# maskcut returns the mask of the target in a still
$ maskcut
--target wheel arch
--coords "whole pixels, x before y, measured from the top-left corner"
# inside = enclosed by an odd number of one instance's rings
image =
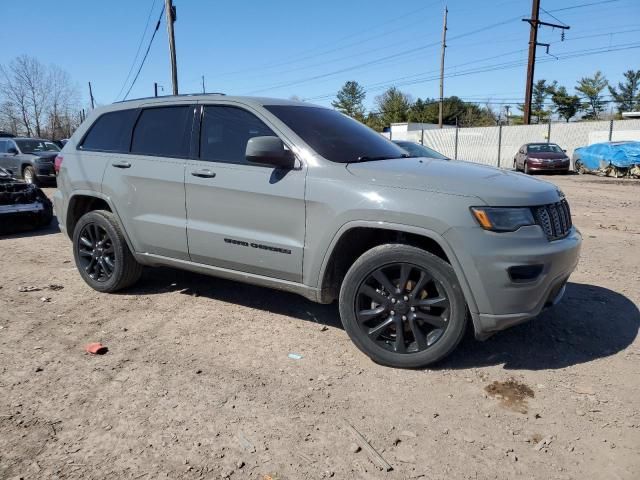
[[[441,258],[452,266],[460,284],[469,309],[474,313],[478,311],[475,300],[463,270],[455,254],[443,236],[434,231],[420,227],[382,222],[355,221],[345,224],[334,236],[325,254],[317,279],[319,301],[323,303],[329,303],[337,298],[342,280],[348,269],[358,257],[371,248],[386,243],[401,243],[421,248]]]

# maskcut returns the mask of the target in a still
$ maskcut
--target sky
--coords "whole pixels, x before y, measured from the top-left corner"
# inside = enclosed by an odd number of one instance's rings
[[[206,92],[223,92],[230,95],[255,95],[285,98],[294,96],[322,105],[330,105],[340,87],[348,80],[356,80],[367,89],[366,106],[373,109],[375,97],[393,84],[414,98],[438,98],[439,92],[440,45],[444,6],[448,7],[445,96],[455,95],[467,101],[492,104],[495,109],[521,103],[524,95],[529,25],[521,20],[531,14],[531,0],[407,0],[395,2],[387,0],[325,0],[321,1],[275,0],[268,1],[174,0],[177,11],[175,31],[180,94],[201,92],[204,75]],[[0,34],[0,65],[25,53],[47,64],[56,64],[70,73],[87,103],[89,80],[98,104],[109,104],[120,99],[153,96],[153,82],[160,84],[160,94],[172,93],[166,24],[164,15],[136,82],[132,83],[164,5],[164,0],[0,0],[0,17],[4,22]],[[562,42],[560,30],[541,27],[538,41],[551,44],[548,56],[544,47],[539,47],[535,79],[556,80],[571,91],[579,78],[601,70],[612,84],[621,81],[624,70],[640,68],[640,0],[542,0],[541,20],[570,25]]]

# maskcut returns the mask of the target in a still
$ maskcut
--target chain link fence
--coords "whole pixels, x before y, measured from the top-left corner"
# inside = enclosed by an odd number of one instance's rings
[[[513,168],[514,156],[523,144],[535,142],[554,142],[567,151],[567,155],[571,158],[575,148],[605,141],[632,140],[640,141],[640,119],[564,123],[562,122],[531,125],[462,128],[435,129],[404,132],[393,134],[393,140],[408,140],[420,143],[434,149],[451,158],[506,168]]]

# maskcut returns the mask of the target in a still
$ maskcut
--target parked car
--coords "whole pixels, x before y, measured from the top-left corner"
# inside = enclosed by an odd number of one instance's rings
[[[51,140],[51,142],[55,144],[61,149],[62,149],[68,140],[69,139],[61,139],[57,140]]]
[[[514,158],[514,169],[529,174],[536,172],[553,172],[568,173],[570,169],[570,160],[566,153],[566,151],[556,144],[550,143],[530,143],[522,146],[518,151]]]
[[[415,142],[400,140],[393,140],[393,144],[394,143],[409,153],[410,157],[414,158],[418,157],[431,158],[445,160],[449,160],[449,158],[434,150],[430,148]]]
[[[55,181],[54,160],[61,150],[53,142],[41,139],[19,137],[5,138],[0,138],[0,167],[4,168],[17,178],[22,178],[28,183],[32,183],[36,185],[49,181]]]
[[[93,110],[63,149],[54,204],[60,227],[71,238],[77,270],[87,284],[99,292],[114,292],[136,283],[144,266],[168,266],[294,292],[320,303],[338,302],[343,326],[357,347],[378,363],[399,367],[420,367],[446,357],[459,343],[469,323],[479,339],[538,315],[542,309],[559,301],[580,254],[581,236],[572,224],[568,201],[554,185],[511,172],[471,163],[410,158],[403,149],[362,124],[334,110],[294,101],[215,95],[165,97],[124,102]]]
[[[6,170],[0,167],[0,234],[12,233],[25,228],[36,228],[46,226],[50,224],[53,216],[52,203],[38,187],[15,178]]]
[[[635,176],[640,175],[640,161],[640,142],[636,141],[618,141],[593,144],[588,146],[576,148],[573,154],[573,159],[575,170],[579,173],[595,172],[598,171],[616,176],[633,175]]]

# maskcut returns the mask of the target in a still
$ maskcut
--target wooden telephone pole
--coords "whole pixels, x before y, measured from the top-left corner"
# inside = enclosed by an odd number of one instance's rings
[[[550,45],[537,42],[538,28],[541,25],[548,26],[565,30],[570,28],[569,26],[549,23],[539,20],[540,0],[532,0],[532,9],[531,18],[522,20],[530,23],[530,34],[527,73],[526,88],[523,120],[526,125],[530,124],[531,118],[531,109],[536,53],[537,46],[545,46],[548,50]]]
[[[439,128],[443,128],[443,111],[444,89],[444,73],[445,57],[446,43],[447,21],[448,10],[445,5],[444,13],[443,26],[442,37],[441,54],[440,77],[440,84],[439,107],[439,119],[438,124]]]
[[[174,23],[176,19],[176,10],[172,3],[172,0],[165,0],[166,19],[170,53],[171,71],[173,95],[178,95],[178,86],[177,67],[175,47],[174,27]]]

